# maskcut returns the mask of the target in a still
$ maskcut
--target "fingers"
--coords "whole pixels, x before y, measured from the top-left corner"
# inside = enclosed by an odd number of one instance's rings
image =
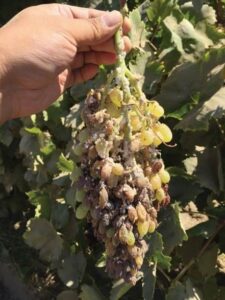
[[[116,61],[116,55],[112,53],[102,52],[95,52],[91,51],[93,52],[78,53],[73,64],[71,66],[72,69],[80,68],[84,66],[86,64],[92,64],[99,65],[103,64],[107,65],[114,64]]]
[[[68,20],[65,25],[67,30],[72,36],[75,42],[78,47],[85,46],[94,46],[104,42],[111,38],[115,33],[117,29],[121,26],[123,21],[122,16],[117,10],[112,12],[107,12],[101,16],[96,18],[86,19],[78,19]]]
[[[125,35],[129,33],[131,29],[131,23],[129,19],[130,18],[125,17],[124,19],[123,26],[123,34],[125,34]]]
[[[91,46],[83,46],[78,48],[78,52],[87,52],[91,51],[102,52],[115,53],[115,46],[114,39],[112,38],[100,44],[96,45],[89,47]],[[131,50],[132,46],[130,39],[127,37],[125,36],[123,37],[124,41],[124,49],[127,53]]]
[[[72,72],[72,80],[71,85],[81,83],[85,81],[87,81],[93,78],[98,72],[98,66],[94,64],[88,64],[83,67]]]

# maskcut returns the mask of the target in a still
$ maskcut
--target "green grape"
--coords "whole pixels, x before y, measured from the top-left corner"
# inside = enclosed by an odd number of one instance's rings
[[[89,208],[82,203],[76,208],[76,218],[80,220],[84,219],[86,217],[89,210]]]
[[[141,122],[139,117],[136,113],[131,111],[129,114],[130,122],[131,128],[132,126],[132,131],[140,131],[142,126],[142,122]]]
[[[162,106],[160,106],[158,102],[154,101],[153,101],[149,103],[148,102],[147,109],[151,114],[157,118],[159,118],[163,116],[164,114],[164,110]]]
[[[83,153],[84,149],[82,144],[77,144],[73,147],[73,151],[76,156],[80,157]]]
[[[140,238],[142,238],[148,233],[149,227],[149,221],[147,220],[143,222],[139,221],[137,222],[137,226],[138,232],[140,236]]]
[[[120,90],[116,88],[115,88],[111,90],[108,95],[109,98],[114,105],[119,108],[122,106],[123,96],[123,92]]]
[[[154,135],[152,131],[153,130],[147,129],[149,130],[143,130],[141,133],[140,137],[140,141],[143,146],[148,146],[152,144],[154,139]]]
[[[148,232],[151,233],[155,232],[156,226],[155,222],[151,220],[149,222],[149,227]]]
[[[156,190],[156,199],[160,202],[162,202],[165,198],[166,197],[165,192],[162,188],[160,188]]]
[[[119,163],[114,163],[112,169],[112,173],[117,176],[122,176],[124,172],[124,170],[123,166]]]
[[[81,201],[82,203],[84,199],[86,195],[86,194],[84,190],[76,190],[76,194],[75,195],[76,201],[81,203]]]
[[[159,123],[159,125],[158,123],[156,127],[156,131],[160,136],[161,138],[162,136],[162,141],[166,143],[171,141],[173,136],[171,131],[169,127],[165,124]]]
[[[157,189],[161,188],[161,179],[159,175],[157,174],[156,174],[150,177],[150,183],[153,189],[153,190],[157,190]]]
[[[127,229],[125,225],[122,225],[122,226],[119,231],[119,238],[121,242],[127,244],[129,246],[133,246],[135,243],[135,239],[134,235],[132,231]]]
[[[81,143],[85,143],[88,139],[90,135],[89,136],[89,132],[87,128],[85,128],[81,130],[78,135],[78,138]]]
[[[170,175],[169,172],[162,168],[159,172],[159,175],[161,179],[162,183],[166,184],[169,183],[170,179]]]
[[[128,246],[133,246],[135,243],[135,237],[132,231],[128,231],[128,233],[127,237],[126,242]]]
[[[111,103],[107,103],[107,113],[109,113],[112,118],[119,118],[121,115],[120,109],[114,105],[114,104],[110,102]]]

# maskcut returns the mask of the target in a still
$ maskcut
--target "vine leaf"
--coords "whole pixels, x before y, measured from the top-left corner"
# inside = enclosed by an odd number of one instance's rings
[[[196,169],[196,175],[201,186],[205,187],[211,190],[215,193],[218,194],[222,191],[224,190],[224,180],[222,166],[222,160],[220,148],[216,147],[214,148],[206,148],[203,152],[199,152],[197,156],[198,156],[198,165]]]
[[[185,131],[190,130],[208,130],[209,128],[209,123],[212,118],[219,119],[223,117],[225,113],[225,103],[224,99],[225,97],[225,87],[222,87],[219,91],[212,96],[209,100],[203,103],[202,103],[195,109],[186,115],[184,119],[177,124],[175,128],[177,129],[181,129]]]
[[[56,229],[57,230],[61,229],[66,226],[69,220],[69,211],[67,206],[63,199],[57,199],[52,205],[51,210],[51,214],[50,218],[52,223]]]
[[[81,286],[81,290],[80,299],[83,300],[105,300],[102,296],[98,291],[97,289],[92,286],[91,286],[84,284]]]
[[[171,14],[171,13],[176,7],[175,1],[171,0],[155,0],[151,2],[151,5],[147,11],[147,14],[150,21],[154,24],[156,24],[157,21],[165,19],[165,18]]]
[[[173,112],[179,109],[184,105],[188,103],[196,94],[200,95],[200,101],[207,101],[223,86],[224,76],[225,52],[225,46],[224,48],[216,49],[209,50],[202,58],[195,62],[188,62],[174,68],[170,74],[168,78],[162,86],[160,93],[157,97],[157,99],[165,109],[168,112]],[[196,78],[196,73],[198,75]]]
[[[57,164],[58,169],[63,172],[67,173],[71,173],[73,170],[74,166],[73,161],[66,158],[62,152],[59,158],[59,160]]]
[[[190,279],[188,279],[185,283],[185,285],[181,284],[182,283],[177,282],[173,285],[170,287],[166,300],[175,300],[173,299],[180,300],[204,300],[198,290],[194,287]]]
[[[179,216],[179,208],[178,204],[173,204],[160,212],[159,217],[159,223],[161,219],[162,220],[164,221],[160,223],[158,230],[162,235],[163,237],[163,242],[166,254],[170,254],[176,246],[180,244],[183,240],[187,240],[187,235],[181,224]]]
[[[153,261],[163,268],[166,269],[170,269],[171,265],[171,257],[167,256],[163,253],[164,249],[163,240],[162,236],[159,232],[155,232],[149,237],[148,242],[149,246],[149,250],[146,256],[146,257],[149,262]]]
[[[198,268],[203,277],[206,278],[214,276],[217,272],[216,266],[218,254],[218,244],[214,243],[210,248],[205,251],[203,255],[198,259]]]
[[[59,276],[66,286],[72,288],[77,288],[82,279],[83,278],[86,267],[86,259],[83,254],[84,253],[80,252],[78,253],[65,258],[62,262],[61,266],[60,267],[59,266],[57,271]]]
[[[171,40],[174,44],[179,52],[188,60],[193,59],[192,55],[188,54],[188,49],[186,48],[192,47],[192,51],[195,50],[195,52],[200,53],[209,47],[213,45],[213,43],[207,36],[203,31],[199,31],[193,27],[192,23],[185,19],[179,22],[177,20],[174,16],[170,15],[171,16],[166,17],[163,22],[169,32],[170,32],[171,36]],[[188,40],[190,44],[189,47],[186,46]]]
[[[53,262],[58,260],[61,254],[63,246],[63,242],[61,238],[57,234],[57,233],[51,223],[44,219],[40,218],[41,219],[32,219],[28,222],[27,226],[27,230],[24,235],[25,240],[27,244],[31,247],[35,248],[36,250],[40,250],[40,257],[44,260],[48,261],[49,262]]]
[[[38,218],[42,217],[43,218],[49,219],[51,210],[51,206],[49,196],[46,192],[38,190],[33,190],[31,191],[26,193],[29,199],[29,202],[36,207],[35,212],[35,217]]]
[[[64,291],[59,294],[56,299],[57,300],[78,300],[78,296],[76,292],[75,291],[71,291],[67,290],[69,291]]]
[[[134,48],[144,48],[146,44],[147,40],[147,32],[145,28],[145,23],[142,21],[140,12],[138,8],[129,13],[129,17],[131,24],[132,29],[130,32],[130,36],[131,42]]]
[[[144,273],[142,289],[143,297],[144,300],[152,300],[154,296],[155,287],[156,281],[156,271],[157,263],[156,263],[149,265],[145,264],[143,268],[143,273]]]
[[[132,288],[132,284],[131,284],[124,282],[125,281],[121,279],[121,280],[116,281],[113,286],[111,290],[110,296],[110,300],[119,300],[124,295]]]

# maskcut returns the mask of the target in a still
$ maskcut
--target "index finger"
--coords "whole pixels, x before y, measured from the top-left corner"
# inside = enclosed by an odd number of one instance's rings
[[[56,4],[58,10],[60,14],[60,15],[74,18],[79,19],[83,19],[96,18],[105,14],[108,11],[104,11],[90,8],[85,8],[74,6],[63,4]],[[124,34],[126,34],[130,31],[131,27],[131,25],[130,20],[126,17],[125,16],[123,26],[123,30]]]

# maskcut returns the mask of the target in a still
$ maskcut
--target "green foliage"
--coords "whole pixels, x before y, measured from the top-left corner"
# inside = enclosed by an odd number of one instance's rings
[[[80,115],[83,100],[89,89],[99,87],[107,75],[107,68],[102,67],[98,76],[89,82],[74,87],[47,110],[37,115],[21,120],[13,120],[0,127],[0,220],[7,222],[11,216],[21,220],[25,217],[29,219],[24,237],[27,244],[40,252],[40,259],[46,261],[68,290],[62,289],[57,299],[105,300],[162,299],[172,300],[195,299],[224,299],[224,267],[218,267],[218,256],[225,253],[224,232],[225,205],[224,198],[225,159],[223,154],[225,149],[225,90],[224,86],[225,66],[225,33],[224,29],[225,1],[199,1],[153,0],[151,1],[128,1],[131,21],[133,28],[130,35],[134,48],[127,58],[129,68],[142,76],[143,88],[148,98],[159,100],[168,115],[165,121],[174,129],[174,147],[162,146],[162,154],[172,178],[169,190],[171,197],[172,205],[160,212],[157,232],[148,236],[149,250],[138,285],[134,287],[121,281],[112,283],[102,268],[104,255],[101,245],[95,240],[85,219],[80,221],[82,192],[77,188],[76,183],[81,171],[74,162],[79,162],[79,157],[71,142],[83,125]],[[0,19],[2,23],[8,18],[27,5],[48,2],[44,1],[14,1],[10,11],[8,2],[4,0],[0,6]],[[66,1],[70,4],[108,9],[118,8],[118,1],[97,1]],[[199,213],[208,218],[197,224],[192,222]],[[195,203],[197,211],[187,211],[187,204],[191,201]],[[191,215],[187,226],[182,217],[184,211]]]

